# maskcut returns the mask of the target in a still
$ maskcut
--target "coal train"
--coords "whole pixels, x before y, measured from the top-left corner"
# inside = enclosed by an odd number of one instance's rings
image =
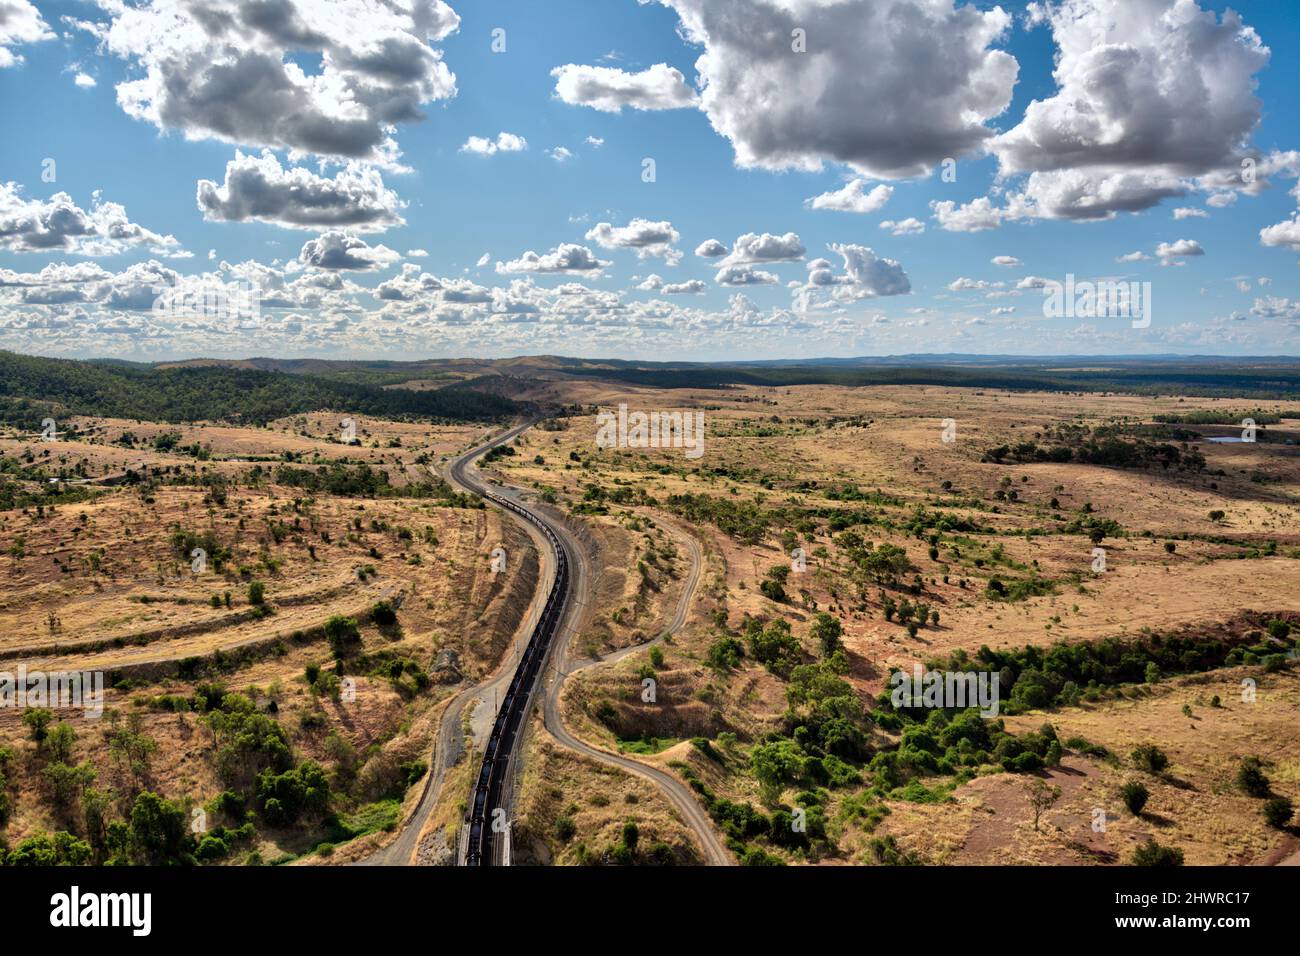
[[[504,789],[510,760],[551,642],[559,628],[568,591],[570,570],[567,553],[550,527],[521,506],[501,496],[484,490],[483,497],[526,520],[539,529],[550,545],[556,557],[556,574],[543,611],[530,637],[497,715],[484,755],[466,822],[469,830],[465,862],[469,866],[492,866],[496,834],[493,829],[493,811],[497,809]]]

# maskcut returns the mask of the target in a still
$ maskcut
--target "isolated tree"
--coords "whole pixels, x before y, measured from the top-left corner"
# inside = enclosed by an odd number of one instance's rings
[[[65,722],[59,722],[48,732],[46,743],[52,761],[59,763],[69,763],[77,737],[75,730],[72,725]]]
[[[184,810],[178,805],[149,791],[143,791],[136,796],[130,815],[129,830],[129,851],[133,860],[138,863],[154,865],[175,861],[186,847],[187,839]]]
[[[371,610],[371,618],[374,623],[379,626],[390,626],[396,623],[397,619],[396,612],[391,602],[387,600],[381,600],[374,605]]]
[[[110,793],[88,785],[82,794],[82,814],[84,819],[87,839],[96,850],[101,850],[105,847],[108,821],[112,802]]]
[[[756,745],[751,752],[751,768],[760,785],[764,801],[770,804],[774,803],[784,787],[799,780],[805,772],[806,758],[802,750],[794,740],[783,739],[769,743]]]
[[[337,615],[329,617],[324,627],[326,637],[336,658],[342,658],[350,645],[360,641],[360,633],[355,619]]]
[[[13,543],[6,551],[12,559],[13,566],[16,570],[26,554],[25,547],[25,535],[17,535]]]
[[[750,656],[779,676],[787,675],[799,659],[800,649],[798,641],[792,636],[789,622],[783,619],[772,620],[765,628],[759,621],[751,619],[746,626],[746,636]]]
[[[42,747],[47,737],[49,725],[53,717],[52,711],[42,708],[25,708],[21,719],[28,728],[32,739],[37,745],[38,749]]]
[[[42,775],[48,787],[54,805],[66,814],[79,803],[85,790],[95,782],[97,774],[88,761],[74,767],[64,763],[53,761],[42,770]]]
[[[138,785],[149,772],[151,759],[158,749],[158,743],[144,732],[144,723],[142,714],[134,712],[127,715],[125,727],[114,717],[112,725],[107,734],[110,754],[119,768],[124,764],[131,775],[133,781]]]
[[[632,821],[627,821],[622,828],[622,841],[624,846],[630,851],[635,852],[639,839],[639,829],[636,823]]]
[[[856,563],[869,580],[883,584],[894,583],[903,574],[910,570],[912,566],[905,550],[898,546],[887,543],[868,553]]]
[[[1039,823],[1041,815],[1055,803],[1061,795],[1061,791],[1059,787],[1047,783],[1040,778],[1035,778],[1030,785],[1028,794],[1030,805],[1034,815],[1034,830],[1039,831]]]

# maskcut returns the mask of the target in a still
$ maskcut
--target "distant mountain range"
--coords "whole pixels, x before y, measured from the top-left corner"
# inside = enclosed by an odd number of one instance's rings
[[[0,352],[0,419],[33,427],[46,415],[96,415],[172,422],[210,420],[262,423],[291,414],[320,410],[454,420],[499,420],[522,414],[531,407],[511,399],[538,381],[602,380],[655,388],[728,388],[746,385],[770,387],[819,384],[844,386],[901,385],[1234,397],[1284,401],[1300,399],[1300,359],[1287,357],[1139,356],[1065,356],[1045,358],[953,354],[712,363],[580,359],[546,355],[491,359],[432,359],[408,361],[251,358],[238,360],[204,359],[149,364],[107,360],[63,360]]]

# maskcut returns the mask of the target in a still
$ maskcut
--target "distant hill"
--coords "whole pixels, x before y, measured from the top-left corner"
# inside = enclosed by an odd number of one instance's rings
[[[198,358],[152,365],[104,360],[80,362],[33,358],[0,351],[0,416],[40,423],[32,408],[55,404],[74,413],[112,415],[170,421],[210,419],[257,422],[316,408],[386,415],[412,415],[453,420],[485,420],[518,414],[523,408],[511,397],[531,392],[530,383],[579,379],[626,383],[651,388],[723,389],[743,385],[778,387],[821,384],[853,387],[905,385],[1069,392],[1111,392],[1294,401],[1300,399],[1300,359],[1283,357],[1145,356],[987,356],[954,354],[730,362],[661,362],[538,355],[496,359],[344,360],[253,357],[235,360]]]
[[[1053,391],[1107,392],[1287,400],[1300,398],[1300,359],[1080,357],[1043,359],[967,357],[944,362],[940,357],[916,356],[914,361],[866,359],[822,362],[703,364],[610,363],[566,368],[567,375],[622,381],[650,387],[714,387],[743,384],[773,386],[825,384],[849,386],[892,385],[921,385]]]
[[[46,416],[89,415],[173,422],[208,420],[261,424],[285,416],[319,409],[394,417],[408,416],[444,420],[494,420],[518,415],[524,408],[510,399],[465,388],[428,390],[386,389],[377,384],[311,374],[293,374],[250,367],[242,363],[177,363],[161,366],[41,358],[0,351],[0,419],[32,429]]]

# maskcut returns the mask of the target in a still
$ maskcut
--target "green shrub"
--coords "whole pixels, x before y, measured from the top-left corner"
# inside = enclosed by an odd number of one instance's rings
[[[1180,849],[1161,845],[1153,839],[1149,839],[1136,849],[1132,858],[1133,865],[1146,867],[1159,866],[1181,866],[1184,862],[1184,854]]]
[[[1277,829],[1284,829],[1293,816],[1293,806],[1290,799],[1283,797],[1274,797],[1264,803],[1262,811],[1266,822],[1271,826]]]
[[[1131,781],[1124,784],[1121,790],[1121,797],[1128,811],[1135,816],[1139,816],[1148,801],[1149,793],[1145,785],[1139,781]]]
[[[205,835],[199,843],[195,855],[200,861],[209,862],[225,857],[229,851],[229,847],[225,841],[212,835]]]
[[[718,670],[729,670],[738,667],[744,655],[744,647],[740,641],[728,636],[724,636],[713,641],[708,650],[707,661],[710,666]]]
[[[298,767],[280,774],[267,770],[258,776],[257,796],[265,819],[273,826],[286,826],[295,822],[304,813],[320,815],[327,809],[330,797],[330,785],[322,769],[312,761],[305,761]]]
[[[764,626],[757,619],[752,619],[747,622],[746,633],[749,654],[757,661],[779,676],[787,676],[798,661],[800,654],[800,647],[797,641],[792,635],[789,623],[783,619],[777,619]]]
[[[1243,792],[1252,797],[1261,798],[1269,796],[1270,792],[1270,781],[1263,771],[1262,763],[1257,756],[1250,756],[1243,759],[1242,763],[1238,770],[1236,778],[1237,785]]]
[[[329,618],[324,627],[325,635],[336,657],[343,657],[352,644],[359,643],[361,639],[356,619],[335,615]]]
[[[1139,769],[1152,774],[1161,774],[1167,767],[1169,762],[1167,755],[1154,744],[1141,744],[1132,752],[1131,757],[1133,764]]]

